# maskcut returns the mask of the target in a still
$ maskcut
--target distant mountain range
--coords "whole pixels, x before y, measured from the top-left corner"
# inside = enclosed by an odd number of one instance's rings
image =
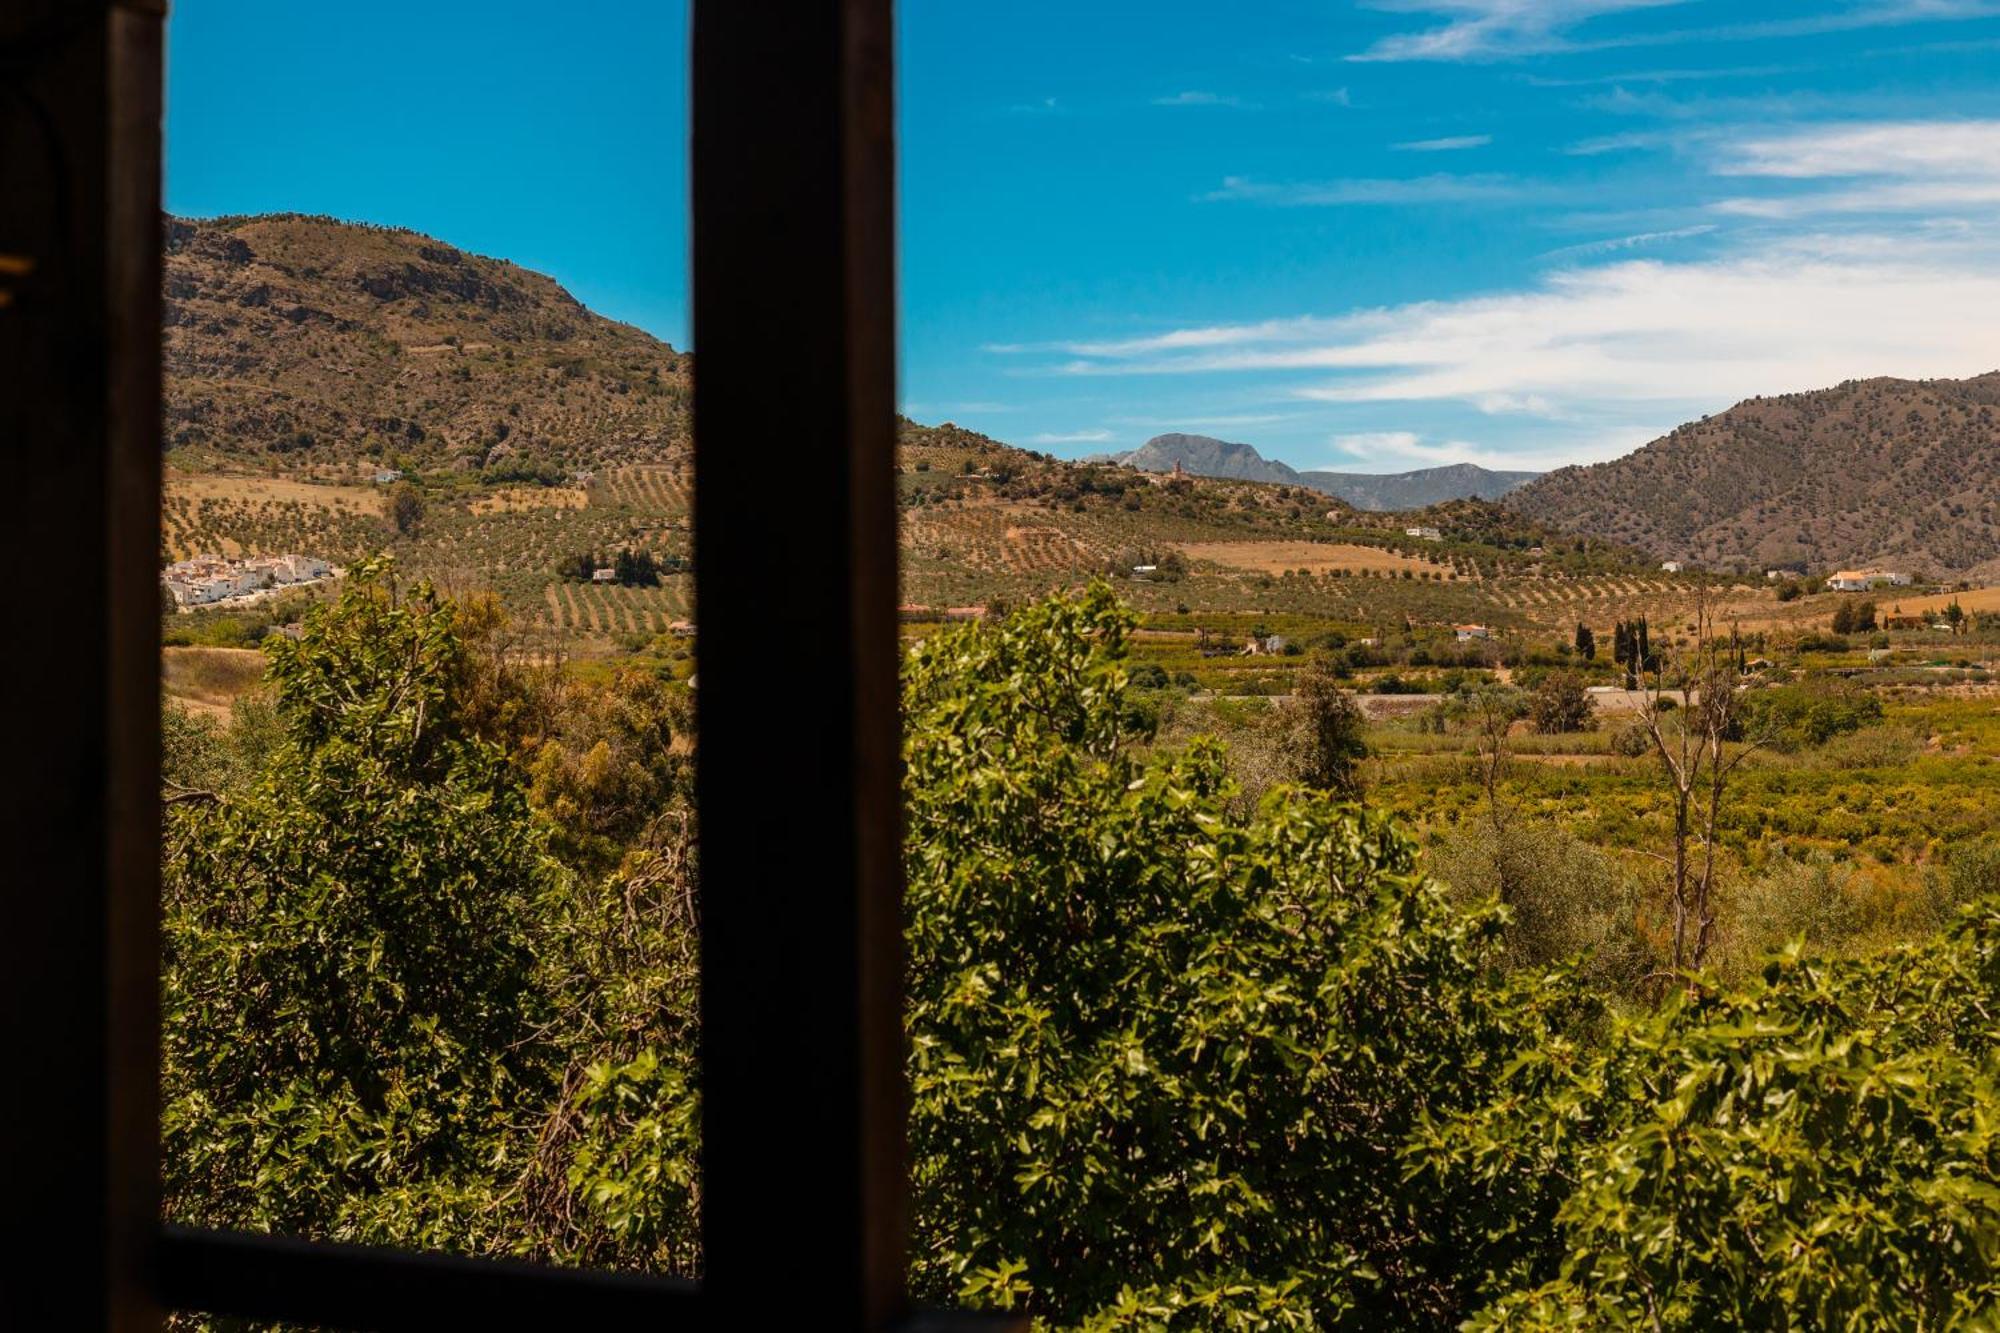
[[[1254,446],[1197,435],[1173,433],[1156,436],[1134,451],[1101,457],[1149,472],[1171,472],[1177,464],[1193,475],[1304,486],[1335,497],[1361,510],[1402,512],[1461,498],[1499,499],[1540,475],[1534,472],[1489,470],[1472,464],[1458,464],[1391,474],[1370,474],[1296,470],[1281,462],[1264,458]]]
[[[255,468],[338,478],[381,464],[479,472],[490,479],[637,462],[688,461],[692,358],[635,328],[594,315],[551,279],[500,260],[482,258],[414,232],[294,215],[167,221],[165,291],[166,440],[182,470]],[[2000,371],[1962,380],[1861,379],[1823,390],[1752,399],[1676,430],[1616,461],[1537,475],[1460,465],[1381,475],[1296,470],[1245,445],[1187,433],[1162,435],[1110,460],[1143,470],[1311,488],[1365,511],[1405,511],[1465,500],[1496,501],[1533,523],[1711,567],[1893,563],[1916,571],[2000,580]]]
[[[1762,568],[1800,562],[1814,569],[1879,562],[1932,572],[2000,578],[2000,371],[1962,380],[1864,379],[1822,390],[1756,398],[1684,426],[1615,461],[1554,471],[1507,497],[1510,507],[1552,526],[1634,545],[1660,559],[1681,559],[1713,567]]]

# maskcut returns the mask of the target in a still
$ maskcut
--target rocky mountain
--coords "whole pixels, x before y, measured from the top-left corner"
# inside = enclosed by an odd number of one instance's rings
[[[1761,568],[1801,561],[1813,569],[1884,561],[1934,573],[2000,574],[2000,371],[1964,380],[1858,379],[1824,390],[1750,399],[1718,414],[1687,424],[1616,461],[1552,472],[1508,497],[1510,506],[1554,526],[1628,543],[1660,559],[1684,559],[1715,567]]]
[[[1171,433],[1154,437],[1139,448],[1115,459],[1125,465],[1149,472],[1172,472],[1177,464],[1193,475],[1297,485],[1301,475],[1283,462],[1264,459],[1253,446],[1199,435]]]
[[[1489,470],[1472,464],[1457,464],[1393,474],[1372,474],[1319,471],[1300,472],[1279,461],[1265,459],[1253,446],[1204,436],[1174,433],[1156,436],[1138,449],[1109,459],[1153,473],[1172,471],[1177,463],[1189,474],[1307,486],[1342,500],[1360,510],[1401,512],[1461,498],[1497,500],[1540,474],[1530,472]]]
[[[634,462],[684,451],[689,425],[689,358],[638,329],[596,316],[553,280],[507,262],[475,256],[414,232],[294,215],[167,221],[165,276],[166,444],[190,464],[252,461],[294,472],[336,472],[399,460],[425,468],[560,469],[612,457]]]
[[[1462,499],[1498,500],[1541,475],[1530,471],[1491,470],[1472,464],[1454,464],[1393,474],[1368,474],[1313,471],[1299,474],[1303,483],[1343,499],[1358,509],[1380,511],[1405,511]]]

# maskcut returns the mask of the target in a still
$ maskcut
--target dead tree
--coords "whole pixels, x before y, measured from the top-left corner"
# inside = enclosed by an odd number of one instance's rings
[[[1660,650],[1650,677],[1642,675],[1640,717],[1674,805],[1669,854],[1661,858],[1668,866],[1667,902],[1672,930],[1673,973],[1702,967],[1712,943],[1716,921],[1717,831],[1731,774],[1765,739],[1745,733],[1742,685],[1735,648],[1716,639],[1705,591],[1697,591],[1692,642]]]

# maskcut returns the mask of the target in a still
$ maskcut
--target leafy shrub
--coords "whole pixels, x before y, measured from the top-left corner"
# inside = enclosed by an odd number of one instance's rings
[[[1275,792],[1248,823],[1231,819],[1221,751],[1209,743],[1141,763],[1127,749],[1114,656],[1132,621],[1101,587],[1083,598],[1034,605],[1003,625],[954,628],[914,649],[906,673],[909,988],[918,1295],[1031,1310],[1057,1326],[1152,1327],[1175,1317],[1200,1326],[1435,1326],[1460,1308],[1486,1245],[1449,1195],[1397,1187],[1402,1142],[1428,1116],[1474,1105],[1483,1085],[1525,1042],[1532,1016],[1485,989],[1501,920],[1493,910],[1458,911],[1415,870],[1412,847],[1381,820],[1304,793]]]
[[[1504,822],[1473,820],[1456,830],[1429,854],[1434,871],[1461,902],[1497,901],[1509,911],[1504,941],[1508,965],[1535,971],[1581,957],[1583,974],[1606,993],[1635,995],[1641,977],[1657,966],[1640,927],[1642,889],[1611,856],[1582,842],[1549,820],[1518,819]]]
[[[1556,1263],[1526,1234],[1511,1274],[1518,1287],[1465,1325],[1472,1329],[1975,1328],[2000,1295],[1994,1262],[2000,1250],[2000,1130],[1990,1069],[1995,1044],[1986,1012],[2000,978],[2000,909],[1989,903],[1941,939],[1860,962],[1816,962],[1793,950],[1767,963],[1759,980],[1737,994],[1697,981],[1659,1013],[1627,1020],[1588,1053],[1560,1041],[1530,1052],[1508,1072],[1509,1092],[1475,1114],[1441,1120],[1412,1150],[1416,1164],[1447,1181],[1486,1182],[1494,1189],[1490,1226],[1513,1226],[1554,1206]]]
[[[1881,720],[1883,713],[1881,701],[1869,691],[1826,677],[1813,677],[1799,684],[1769,687],[1752,692],[1745,701],[1743,730],[1746,735],[1760,736],[1780,750],[1821,745],[1834,736],[1849,733]]]
[[[1355,800],[1362,792],[1360,765],[1369,753],[1363,736],[1365,719],[1349,694],[1340,687],[1336,661],[1328,654],[1320,653],[1295,675],[1292,699],[1281,720],[1281,745],[1293,782]]]
[[[1557,671],[1547,674],[1533,692],[1531,708],[1535,729],[1542,734],[1567,734],[1589,729],[1594,720],[1594,708],[1581,677],[1573,671]]]
[[[163,897],[165,1028],[163,1124],[168,1214],[186,1220],[328,1237],[418,1243],[481,1230],[469,1202],[489,1172],[494,1110],[518,1089],[545,1087],[537,1029],[547,1012],[533,983],[534,960],[523,929],[557,873],[499,750],[467,732],[459,708],[466,661],[452,606],[424,588],[400,598],[366,565],[353,573],[338,602],[308,614],[299,640],[276,638],[269,649],[282,740],[257,779],[232,799],[175,806]]]

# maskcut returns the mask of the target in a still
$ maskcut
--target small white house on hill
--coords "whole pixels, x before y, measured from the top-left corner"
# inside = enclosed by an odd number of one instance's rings
[[[1912,576],[1906,573],[1875,568],[1838,571],[1829,577],[1826,586],[1837,591],[1866,591],[1879,586],[1907,586],[1913,581]]]

